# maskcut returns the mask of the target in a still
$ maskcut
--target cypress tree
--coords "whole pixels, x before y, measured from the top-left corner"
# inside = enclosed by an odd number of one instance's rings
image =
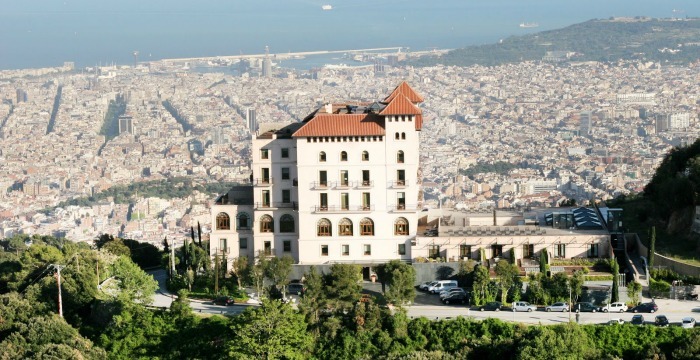
[[[202,241],[202,232],[200,223],[198,220],[198,232],[199,245],[203,250]]]
[[[648,251],[648,266],[651,271],[652,266],[653,268],[654,262],[655,246],[656,238],[656,234],[655,227],[654,225],[651,229],[651,234],[650,245]]]
[[[616,259],[612,257],[611,262],[611,268],[613,276],[612,286],[611,303],[620,301],[619,300],[619,276],[618,278],[619,270],[619,265]]]

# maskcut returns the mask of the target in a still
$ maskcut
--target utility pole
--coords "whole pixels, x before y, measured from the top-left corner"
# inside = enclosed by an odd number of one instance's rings
[[[58,295],[58,307],[59,317],[63,317],[62,303],[61,284],[61,269],[65,267],[65,265],[52,264],[49,266],[51,266],[57,270],[57,274],[56,279],[57,277]]]

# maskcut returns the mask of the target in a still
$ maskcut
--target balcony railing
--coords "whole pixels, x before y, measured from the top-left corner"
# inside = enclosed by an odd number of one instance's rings
[[[406,180],[397,180],[395,181],[391,181],[389,182],[389,186],[392,188],[403,188],[407,186],[407,184]]]
[[[403,204],[395,204],[397,205],[393,205],[389,206],[389,211],[394,212],[414,212],[418,211],[418,205],[414,204],[407,204],[409,205]]]
[[[298,210],[298,203],[296,202],[287,202],[289,203],[281,202],[256,202],[255,204],[255,208],[258,209],[282,209],[282,208]]]
[[[373,187],[373,184],[374,182],[370,180],[361,180],[363,181],[358,181],[356,185],[356,188],[369,188]]]
[[[315,181],[316,182],[311,182],[310,187],[312,189],[327,189],[328,187],[328,183],[326,180],[325,182]]]
[[[355,182],[347,181],[338,181],[332,183],[332,186],[337,189],[344,189],[348,188],[353,187],[354,183]]]
[[[360,205],[348,206],[347,207],[343,206],[337,206],[315,206],[311,207],[311,212],[316,213],[323,213],[327,212],[332,213],[337,213],[358,212],[365,212],[374,211],[374,205],[364,206]]]
[[[253,179],[253,185],[258,186],[269,186],[273,184],[273,178],[271,177],[267,178],[259,178]]]

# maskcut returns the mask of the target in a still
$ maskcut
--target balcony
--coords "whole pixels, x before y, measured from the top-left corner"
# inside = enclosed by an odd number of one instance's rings
[[[371,188],[375,185],[373,185],[373,181],[367,180],[364,180],[357,182],[356,187],[358,189],[366,189]]]
[[[323,182],[317,181],[310,183],[310,188],[313,189],[328,189],[328,182],[326,181]]]
[[[359,205],[350,206],[346,207],[342,206],[315,206],[311,207],[311,212],[314,213],[362,213],[367,212],[374,211],[374,205],[365,206]]]
[[[395,181],[390,181],[389,183],[389,187],[392,188],[404,188],[408,185],[407,184],[406,180],[397,180]]]
[[[332,183],[332,187],[336,189],[347,189],[353,187],[354,183],[350,181],[338,181]]]
[[[297,210],[298,208],[298,203],[296,202],[291,202],[287,203],[281,202],[257,202],[254,204],[256,210],[261,210],[268,209],[272,210],[277,209],[292,209]]]
[[[271,186],[273,183],[273,178],[269,177],[271,178],[259,178],[253,179],[253,185],[256,186]]]
[[[402,212],[409,213],[416,212],[420,209],[419,208],[417,204],[408,204],[410,205],[402,204],[395,204],[397,205],[393,205],[389,206],[389,211],[392,212]]]

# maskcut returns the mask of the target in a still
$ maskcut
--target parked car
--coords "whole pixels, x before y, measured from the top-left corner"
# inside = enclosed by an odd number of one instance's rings
[[[553,312],[551,311],[558,312],[568,312],[569,310],[569,305],[565,303],[561,302],[556,302],[558,303],[555,303],[545,307],[545,311],[548,312]]]
[[[694,328],[696,322],[694,318],[690,317],[687,317],[682,319],[681,326],[684,328]]]
[[[596,313],[599,309],[598,307],[589,302],[581,302],[576,304],[574,308],[576,312],[591,312]]]
[[[289,294],[299,295],[303,295],[306,289],[303,284],[299,283],[292,283],[287,286],[287,290]]]
[[[604,312],[621,312],[619,313],[625,312],[629,309],[628,308],[626,304],[622,302],[614,302],[612,303],[604,306],[600,309]]]
[[[456,280],[442,280],[438,281],[434,284],[427,288],[430,293],[436,294],[439,293],[444,290],[448,290],[452,288],[454,288],[458,286],[458,284]]]
[[[527,302],[515,302],[513,308],[514,311],[530,312],[535,311],[537,310],[537,306],[531,304]]]
[[[657,311],[658,311],[658,306],[654,303],[649,302],[651,303],[643,303],[638,305],[633,308],[632,307],[632,312],[636,313],[641,312],[646,312],[653,313]]]
[[[215,298],[213,302],[215,305],[219,305],[228,306],[234,305],[234,299],[228,296],[221,296],[216,298]]]
[[[466,291],[462,288],[455,287],[447,290],[442,290],[444,291],[440,292],[440,299],[442,299],[449,296],[454,293],[466,293]]]
[[[418,286],[419,290],[427,291],[430,286],[438,282],[436,281],[430,281],[422,283]]]
[[[638,314],[637,315],[633,315],[631,322],[632,325],[643,325],[645,324],[645,320],[643,316]]]
[[[619,325],[624,324],[624,320],[622,319],[616,318],[608,321],[608,325]]]
[[[444,304],[458,303],[465,304],[468,302],[469,298],[468,299],[468,294],[465,292],[453,292],[448,296],[444,298],[441,299]]]
[[[495,302],[490,302],[486,304],[479,307],[479,310],[482,311],[488,310],[489,311],[495,311],[497,312],[504,308],[504,307],[501,302],[493,301]]]
[[[669,321],[665,315],[657,315],[655,318],[655,325],[659,326],[660,327],[668,327],[669,325]]]

